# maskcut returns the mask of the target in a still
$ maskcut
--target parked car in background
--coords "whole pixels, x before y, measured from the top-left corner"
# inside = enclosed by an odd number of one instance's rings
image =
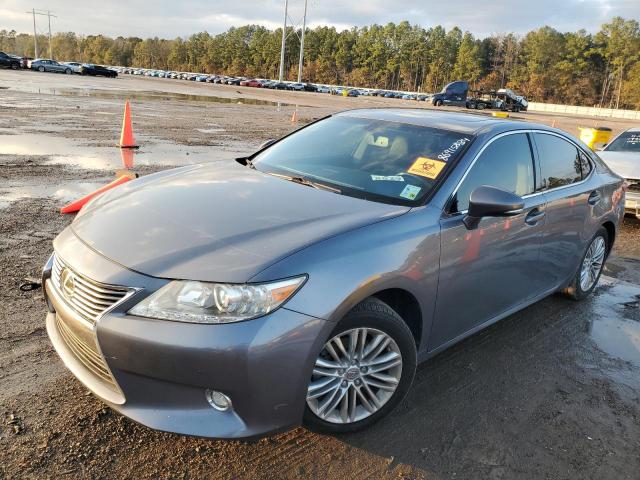
[[[71,74],[74,72],[71,67],[53,60],[47,59],[37,59],[30,62],[30,67],[32,70],[36,70],[40,72],[51,72]]]
[[[241,86],[253,87],[262,88],[263,86],[261,82],[255,79],[246,79],[248,80],[243,80],[238,84]]]
[[[329,86],[325,85],[318,85],[316,91],[319,93],[330,93],[331,89]]]
[[[21,68],[22,64],[21,58],[16,56],[7,54],[4,52],[0,52],[0,67],[4,67],[14,69],[12,70],[17,70]]]
[[[82,64],[80,68],[80,74],[82,75],[99,76],[103,76],[112,78],[116,78],[118,74],[115,70],[110,69],[100,65],[92,64]]]
[[[72,68],[73,73],[81,74],[81,68],[82,64],[77,62],[63,62],[61,63],[68,66]]]
[[[626,180],[627,186],[625,205],[626,212],[634,215],[640,219],[640,127],[636,127],[624,131],[603,148],[598,154],[611,169]]]

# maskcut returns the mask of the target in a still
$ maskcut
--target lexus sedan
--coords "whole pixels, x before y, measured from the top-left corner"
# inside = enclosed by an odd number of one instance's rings
[[[625,204],[626,211],[640,219],[640,128],[636,127],[624,131],[603,148],[598,154],[613,171],[625,179],[628,187]]]
[[[267,142],[256,154],[236,160],[168,170],[128,182],[90,201],[54,242],[54,252],[42,272],[48,307],[46,322],[49,337],[63,362],[88,389],[117,411],[149,427],[171,432],[220,438],[257,437],[302,424],[319,431],[338,433],[364,428],[390,413],[410,388],[417,364],[480,330],[558,291],[579,301],[594,290],[624,214],[624,182],[578,139],[546,126],[464,114],[412,109],[349,110],[317,121],[277,141]]]
[[[30,67],[32,70],[36,70],[40,72],[53,72],[71,74],[73,73],[73,69],[68,65],[53,60],[47,59],[37,59],[30,62]]]

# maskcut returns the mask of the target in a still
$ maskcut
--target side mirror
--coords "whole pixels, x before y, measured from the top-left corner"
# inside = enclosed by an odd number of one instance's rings
[[[524,206],[524,201],[521,197],[510,192],[489,186],[480,186],[473,191],[470,196],[468,212],[463,221],[468,230],[476,229],[480,221],[484,217],[503,217],[516,215],[522,213]]]
[[[258,151],[262,150],[266,148],[276,142],[276,139],[268,139],[259,146]]]

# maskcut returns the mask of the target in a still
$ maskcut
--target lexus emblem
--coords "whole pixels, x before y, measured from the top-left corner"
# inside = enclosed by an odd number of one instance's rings
[[[60,277],[60,283],[62,292],[65,297],[70,300],[74,296],[75,286],[75,282],[73,274],[69,269],[63,267]]]

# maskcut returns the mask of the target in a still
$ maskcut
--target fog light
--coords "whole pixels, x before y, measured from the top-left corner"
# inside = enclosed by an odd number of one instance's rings
[[[211,406],[217,410],[222,411],[226,411],[230,409],[232,405],[230,398],[224,394],[215,390],[207,389],[205,393],[206,393],[206,398],[208,402]]]

